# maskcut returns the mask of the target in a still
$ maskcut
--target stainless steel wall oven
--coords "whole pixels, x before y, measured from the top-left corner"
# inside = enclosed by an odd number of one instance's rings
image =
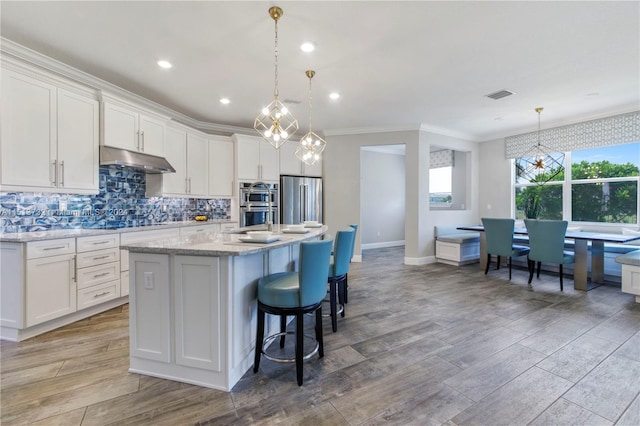
[[[279,188],[277,183],[249,182],[240,182],[239,199],[239,212],[240,226],[243,227],[268,223],[266,219],[271,218],[271,223],[279,223]]]

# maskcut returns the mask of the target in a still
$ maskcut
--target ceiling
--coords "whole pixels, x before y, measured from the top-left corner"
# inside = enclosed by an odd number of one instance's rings
[[[329,134],[382,130],[423,129],[475,141],[484,141],[537,129],[535,107],[543,106],[542,129],[640,109],[640,1],[525,1],[443,1],[279,1],[285,16],[278,22],[280,100],[285,100],[300,123],[300,135],[309,130],[308,80],[303,71],[313,68],[313,131]],[[0,35],[202,122],[250,128],[260,109],[272,100],[274,86],[274,22],[266,12],[273,2],[239,1],[107,1],[1,1],[0,6]],[[496,101],[484,95],[503,89],[517,94]],[[318,45],[313,53],[303,53],[298,46],[309,39]],[[174,63],[168,71],[155,65],[160,58]],[[338,91],[341,98],[333,102],[327,94]],[[232,103],[222,106],[219,98],[228,97]]]

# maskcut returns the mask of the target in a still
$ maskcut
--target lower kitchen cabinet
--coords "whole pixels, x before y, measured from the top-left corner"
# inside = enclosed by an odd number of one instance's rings
[[[63,255],[29,259],[26,263],[26,326],[28,327],[72,313],[76,311],[76,290],[74,254],[65,254]]]

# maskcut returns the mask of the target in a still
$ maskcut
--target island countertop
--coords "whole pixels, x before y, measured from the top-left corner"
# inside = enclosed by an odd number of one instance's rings
[[[270,243],[263,243],[243,242],[238,238],[244,235],[240,229],[240,233],[213,232],[182,237],[175,239],[123,245],[120,247],[134,253],[148,253],[205,256],[240,256],[263,252],[318,237],[326,233],[329,228],[325,225],[315,228],[305,228],[306,233],[291,233],[283,232],[288,225],[273,225],[273,235],[280,239]]]

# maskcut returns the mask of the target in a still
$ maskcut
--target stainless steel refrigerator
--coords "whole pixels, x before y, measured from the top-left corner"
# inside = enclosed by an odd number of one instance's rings
[[[323,215],[323,210],[322,179],[318,178],[294,176],[281,175],[280,197],[281,199],[280,209],[281,215],[281,224],[299,224],[305,221],[317,221],[322,223]]]

